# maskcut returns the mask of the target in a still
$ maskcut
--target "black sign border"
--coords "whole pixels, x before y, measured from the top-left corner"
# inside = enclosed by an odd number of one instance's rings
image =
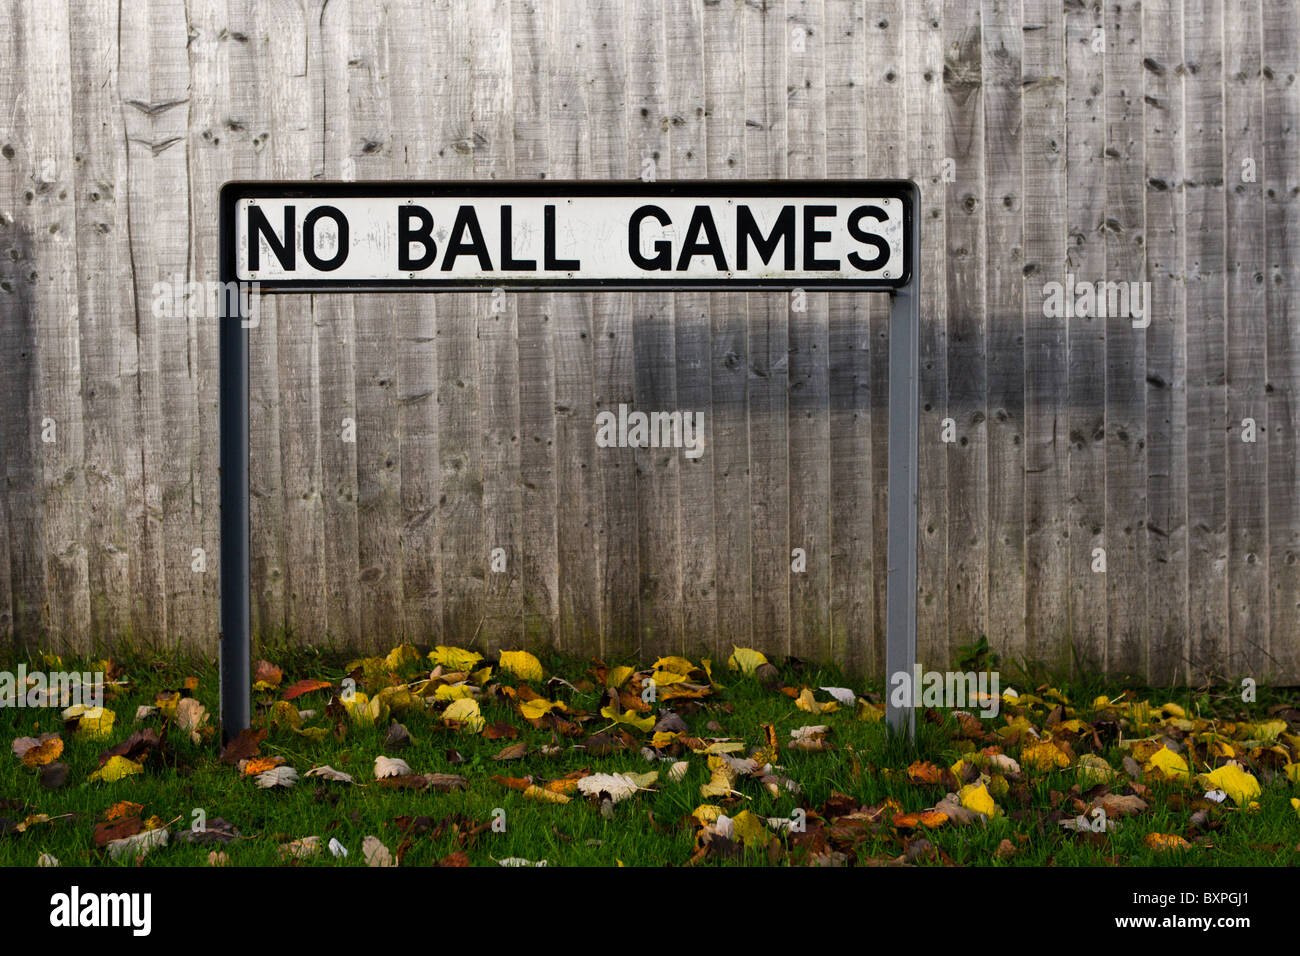
[[[781,180],[563,181],[559,180],[355,181],[231,181],[221,187],[219,198],[219,240],[223,282],[236,282],[236,203],[242,199],[320,199],[382,197],[535,197],[554,198],[604,196],[719,198],[788,196],[793,197],[900,198],[903,208],[903,269],[900,277],[889,279],[819,278],[812,276],[799,279],[686,279],[674,272],[659,278],[633,279],[508,279],[501,276],[477,280],[428,278],[372,280],[340,279],[291,279],[255,280],[261,293],[351,293],[418,291],[469,292],[497,288],[528,292],[673,291],[737,292],[794,289],[855,292],[896,290],[910,285],[914,268],[911,238],[914,229],[912,200],[918,187],[908,180]]]

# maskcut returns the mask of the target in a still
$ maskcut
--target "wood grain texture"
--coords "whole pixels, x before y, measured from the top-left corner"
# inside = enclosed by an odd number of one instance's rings
[[[1188,647],[1190,679],[1203,680],[1228,666],[1227,426],[1227,399],[1225,383],[1225,205],[1223,49],[1223,8],[1219,0],[1196,0],[1185,6],[1184,51],[1184,87],[1186,126],[1184,145],[1186,222],[1198,224],[1186,233],[1184,252],[1186,284],[1187,345],[1188,589]]]
[[[1290,4],[1279,0],[1266,0],[1263,7],[1264,153],[1267,330],[1265,383],[1268,423],[1268,519],[1269,673],[1275,681],[1292,680],[1300,668],[1300,643],[1294,638],[1300,631],[1300,351],[1300,332],[1295,319],[1295,303],[1300,300],[1300,171],[1294,159],[1300,152],[1300,27]]]
[[[1144,160],[1146,281],[1151,282],[1151,323],[1146,332],[1147,524],[1146,600],[1149,623],[1146,652],[1148,680],[1161,685],[1186,677],[1187,587],[1186,324],[1181,225],[1184,220],[1184,107],[1179,67],[1183,64],[1181,3],[1147,3],[1143,7]]]
[[[1097,673],[1104,669],[1107,631],[1105,554],[1107,541],[1105,502],[1105,325],[1095,314],[1079,315],[1071,308],[1064,319],[1067,331],[1069,522],[1071,659],[1083,674]],[[1064,298],[1071,299],[1075,283],[1095,283],[1106,278],[1107,266],[1104,229],[1105,71],[1105,34],[1100,6],[1067,6],[1065,27],[1067,156],[1066,161],[1067,233]]]
[[[215,650],[218,546],[216,328],[204,284],[216,280],[215,192],[229,179],[912,178],[923,192],[918,624],[921,661],[938,669],[983,634],[1004,657],[1175,681],[1226,675],[1300,681],[1300,364],[1294,301],[1300,296],[1297,23],[1290,0],[1208,0],[1054,4],[1044,0],[655,0],[645,3],[580,0],[270,0],[60,0],[44,5],[0,3],[0,471],[0,637],[20,647],[86,648],[128,633],[141,641]],[[726,656],[734,643],[880,673],[885,624],[888,300],[876,296],[760,293],[267,296],[252,332],[253,620],[257,637],[385,649],[402,640],[560,649],[626,661],[667,652]],[[619,407],[705,415],[705,453],[595,445],[596,414]],[[1149,281],[1146,316],[1059,313],[1047,304],[1070,287]],[[165,282],[179,284],[179,302],[156,301]]]
[[[1045,306],[1050,283],[1064,283],[1066,254],[1066,157],[1067,143],[1064,15],[1061,6],[1052,0],[1027,0],[1021,65],[1025,92],[1021,115],[1033,117],[1025,127],[1022,142],[1024,186],[1024,347],[1025,461],[1025,605],[1026,655],[1058,668],[1069,662],[1069,650],[1056,636],[1069,631],[1070,544],[1067,511],[1068,474],[1067,391],[1061,385],[1067,380],[1066,325],[1059,317],[1048,316]]]

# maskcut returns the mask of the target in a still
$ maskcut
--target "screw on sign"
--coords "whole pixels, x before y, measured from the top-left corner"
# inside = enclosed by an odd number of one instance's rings
[[[499,287],[525,291],[747,291],[805,289],[890,293],[886,673],[912,672],[916,654],[919,259],[919,189],[911,182],[862,180],[644,183],[234,182],[222,187],[220,199],[220,280],[259,292],[472,291]],[[221,657],[221,717],[223,741],[235,736],[250,724],[249,421],[249,334],[241,314],[243,296],[224,297],[220,335]],[[912,738],[913,709],[886,702],[889,727]]]

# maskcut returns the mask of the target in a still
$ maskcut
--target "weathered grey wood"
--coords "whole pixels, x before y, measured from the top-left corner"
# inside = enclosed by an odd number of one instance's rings
[[[1227,404],[1228,610],[1228,675],[1259,679],[1268,671],[1268,435],[1271,430],[1265,393],[1268,333],[1265,273],[1265,227],[1264,184],[1258,167],[1263,156],[1261,3],[1233,0],[1224,11],[1224,143],[1226,363]]]
[[[615,179],[641,176],[641,153],[633,153],[632,130],[657,129],[662,119],[662,105],[651,100],[642,103],[637,99],[656,79],[653,31],[645,37],[646,21],[660,27],[660,21],[652,16],[642,20],[640,30],[628,22],[633,7],[617,2],[589,6],[589,35],[585,47],[586,122],[590,130],[590,176]],[[594,447],[594,420],[589,423],[592,460],[599,476],[602,496],[595,506],[602,509],[601,603],[602,652],[612,659],[638,655],[643,624],[640,547],[642,532],[638,472],[641,453],[637,448]],[[646,300],[622,293],[591,295],[594,372],[594,413],[618,412],[620,405],[633,406],[637,400],[634,304]],[[649,49],[633,54],[630,44],[649,44]],[[669,161],[665,149],[659,160],[666,170]],[[562,308],[568,297],[557,300]]]
[[[1186,4],[1184,38],[1185,151],[1184,156],[1186,221],[1185,254],[1187,337],[1187,437],[1189,553],[1188,562],[1188,654],[1191,680],[1199,680],[1226,668],[1228,651],[1226,461],[1225,314],[1224,310],[1225,200],[1222,5],[1218,0],[1195,0]]]
[[[1069,582],[1071,545],[1067,520],[1067,411],[1066,322],[1045,314],[1048,283],[1064,283],[1066,251],[1066,152],[1069,133],[1066,117],[1064,9],[1054,0],[1026,0],[1022,66],[1024,93],[1022,117],[1032,117],[1023,131],[1025,278],[1024,294],[1025,334],[1025,538],[1026,656],[1059,667],[1069,663],[1069,650],[1059,638],[1069,632]]]
[[[1024,224],[1023,117],[1021,105],[1023,43],[1020,2],[984,0],[981,6],[981,63],[985,117],[984,159],[986,182],[985,220],[986,240],[987,375],[988,559],[988,629],[990,644],[1009,660],[1023,659],[1027,647],[1025,624],[1026,577],[1024,507],[1025,503],[1025,417]]]
[[[944,6],[946,135],[947,156],[955,165],[953,181],[948,185],[945,224],[947,257],[948,351],[947,415],[955,424],[955,441],[948,445],[948,557],[949,646],[967,646],[988,633],[988,484],[986,406],[985,209],[989,199],[985,180],[981,26],[979,8],[951,0]]]
[[[124,320],[132,316],[134,290],[127,278],[131,270],[126,203],[119,203],[119,190],[126,178],[116,56],[103,44],[104,35],[117,32],[118,3],[78,3],[70,9],[73,151],[77,157],[74,192],[77,214],[78,297],[86,476],[86,536],[91,640],[112,641],[129,628],[137,592],[131,584],[131,557],[135,543],[128,520],[129,495],[123,461],[135,438],[128,430],[136,397],[124,394],[120,351],[125,333]],[[0,560],[0,608],[9,613],[9,565],[7,539]],[[211,633],[196,634],[207,647]],[[8,418],[8,407],[0,415]]]
[[[884,310],[883,298],[830,292],[827,307],[828,400],[829,410],[829,637],[826,653],[856,670],[875,671],[878,658],[874,641],[874,583],[871,370],[871,306]],[[863,178],[869,176],[901,176],[903,169],[897,148],[905,138],[901,130],[906,118],[897,111],[867,109],[866,100],[871,80],[867,72],[868,61],[879,62],[886,51],[876,46],[867,54],[876,34],[896,42],[892,53],[895,83],[901,74],[902,18],[880,31],[867,24],[863,2],[827,4],[823,39],[825,45],[826,175],[832,178]],[[898,124],[895,132],[867,130],[867,116]],[[894,148],[895,168],[889,169],[884,151]]]
[[[476,328],[480,299],[462,295],[437,298],[438,429],[441,480],[438,534],[442,562],[444,638],[463,644],[478,641],[486,614],[484,602],[488,558],[483,539],[483,486],[481,432],[477,421],[480,389]],[[473,91],[469,0],[455,0],[431,7],[433,30],[441,38],[432,45],[431,60],[438,78],[438,128],[439,174],[450,179],[471,179],[474,175],[474,150],[478,143],[472,123]]]
[[[781,656],[790,652],[790,579],[788,397],[789,368],[788,323],[789,296],[780,293],[748,294],[748,385],[753,627],[753,642]],[[790,40],[784,0],[774,0],[758,6],[746,5],[744,12],[745,52],[747,67],[745,114],[746,132],[745,177],[774,180],[786,177],[787,48]]]
[[[1097,673],[1104,665],[1107,627],[1105,574],[1092,568],[1106,546],[1104,449],[1105,411],[1104,321],[1092,315],[1064,318],[1067,334],[1069,520],[1071,657],[1083,673]],[[1073,275],[1079,283],[1100,281],[1106,277],[1104,214],[1105,85],[1103,24],[1100,6],[1069,6],[1065,9],[1067,154],[1066,159],[1067,222],[1066,295],[1070,295],[1069,276]]]
[[[708,296],[711,313],[711,417],[708,423],[706,460],[711,464],[714,486],[714,534],[716,551],[717,631],[711,648],[724,659],[733,646],[751,646],[753,614],[751,595],[751,544],[748,398],[748,296],[736,293],[715,293]],[[710,178],[742,178],[745,174],[746,107],[745,90],[748,83],[743,23],[744,6],[740,1],[705,5],[703,12],[703,55],[708,171]]]
[[[830,517],[831,465],[829,383],[828,294],[808,291],[799,303],[791,296],[788,318],[788,402],[787,423],[789,467],[795,474],[788,481],[790,558],[796,548],[802,551],[801,571],[790,561],[790,653],[803,659],[823,659],[830,655]],[[827,43],[825,4],[820,0],[794,0],[787,4],[787,143],[787,174],[796,179],[820,179],[826,177]]]
[[[1159,686],[1186,678],[1184,645],[1187,627],[1186,325],[1181,232],[1185,214],[1183,161],[1182,4],[1161,0],[1143,5],[1144,162],[1146,280],[1151,283],[1151,323],[1146,332],[1147,511],[1146,604],[1149,624],[1146,650],[1148,679]]]
[[[1,568],[8,578],[9,611],[14,645],[19,651],[38,645],[47,632],[41,615],[46,596],[43,514],[36,477],[37,451],[40,447],[39,415],[34,400],[37,358],[34,339],[39,314],[34,311],[31,286],[32,254],[30,203],[36,197],[31,189],[32,160],[27,139],[26,76],[25,9],[16,4],[0,5],[0,42],[8,68],[0,72],[0,96],[9,107],[0,111],[0,127],[4,164],[0,168],[0,221],[6,253],[0,260],[0,356],[7,373],[0,377],[0,425],[3,429],[3,476],[7,522],[5,527],[7,563]]]
[[[590,295],[550,295],[549,306],[553,324],[559,623],[556,645],[567,651],[606,651],[602,615],[605,546],[602,537],[606,534],[603,484],[594,453],[594,366],[592,304]],[[552,179],[573,179],[591,175],[590,124],[587,120],[585,46],[596,39],[588,35],[587,19],[579,0],[557,0],[552,7],[548,36],[550,97],[549,152]],[[624,594],[624,615],[636,591]]]
[[[529,293],[518,296],[519,406],[520,415],[521,555],[524,639],[530,644],[554,641],[558,624],[557,505],[555,483],[555,391],[552,323],[546,295]],[[514,99],[514,150],[516,175],[527,180],[548,176],[549,84],[542,79],[548,75],[547,4],[522,2],[512,5],[511,62]]]
[[[1300,82],[1300,26],[1291,4],[1281,0],[1265,0],[1262,13],[1264,98],[1263,157],[1265,206],[1267,353],[1265,374],[1268,423],[1268,500],[1269,672],[1275,680],[1293,679],[1300,668],[1300,579],[1300,329],[1296,322],[1296,304],[1300,299],[1300,174],[1294,158],[1300,154]]]
[[[448,301],[427,294],[382,296],[382,305],[391,310],[395,340],[398,344],[395,390],[399,457],[401,598],[405,634],[412,640],[431,641],[443,632],[442,559],[439,514],[440,478],[438,385],[440,368],[436,344],[438,308]],[[425,3],[409,1],[388,5],[385,27],[388,56],[388,85],[393,123],[383,131],[390,139],[393,178],[455,178],[448,161],[460,168],[458,153],[439,138],[436,104],[443,87],[432,80],[437,74],[432,57],[437,49],[427,41],[428,31],[442,28]],[[355,320],[361,324],[373,321],[371,313],[363,313]]]
[[[1297,457],[1297,54],[1293,5],[1278,0],[1057,4],[1041,0],[826,0],[593,3],[582,0],[399,0],[378,6],[358,0],[160,0],[150,5],[84,1],[0,6],[0,359],[0,528],[0,633],[22,646],[78,647],[128,631],[144,641],[213,648],[217,571],[193,572],[194,549],[217,550],[215,325],[154,303],[156,282],[215,280],[215,191],[228,178],[633,178],[651,158],[656,178],[909,177],[921,184],[923,204],[919,573],[920,659],[933,668],[982,633],[1007,657],[1143,674],[1157,682],[1243,672],[1260,679],[1300,680],[1300,461]],[[887,308],[873,297],[810,295],[803,313],[783,294],[506,295],[503,313],[488,295],[264,298],[252,337],[255,633],[384,648],[402,640],[543,646],[645,660],[662,651],[726,655],[734,643],[879,670],[884,628]],[[594,415],[621,405],[706,413],[705,456],[594,446]],[[1150,280],[1149,321],[1044,314],[1048,286]],[[506,548],[506,572],[490,571],[492,547]],[[1255,419],[1259,441],[1240,442],[1243,418]],[[807,552],[807,571],[791,574],[792,548]],[[957,444],[941,441],[944,418],[957,420]],[[1094,548],[1105,548],[1107,572],[1093,573]]]
[[[391,632],[399,621],[405,592],[402,535],[411,518],[404,510],[401,483],[401,429],[397,303],[386,296],[368,295],[355,297],[355,424],[360,592],[360,626],[363,640],[371,647],[393,643]],[[385,179],[394,174],[389,38],[385,13],[363,3],[349,2],[344,9],[349,24],[347,49],[348,137],[344,159],[345,179]],[[462,124],[468,117],[467,82],[454,83],[448,75],[465,71],[465,58],[451,57],[450,13],[445,4],[438,8],[444,27],[430,33],[430,42],[440,64],[429,79],[430,86],[458,108],[443,115]],[[449,151],[456,136],[441,129],[436,148]],[[437,372],[441,389],[446,365],[439,340]],[[443,588],[443,628],[448,627],[447,591]],[[447,550],[441,550],[442,567],[447,565]],[[440,332],[443,302],[437,304]],[[448,540],[439,535],[440,546]]]
[[[319,414],[321,404],[317,330],[310,296],[295,295],[276,300],[275,326],[250,331],[250,354],[273,347],[276,364],[275,384],[279,434],[271,439],[280,454],[279,490],[282,512],[284,631],[295,642],[318,644],[326,637],[324,514],[322,500],[321,441],[335,441],[334,434],[322,433]],[[312,176],[315,133],[303,119],[311,115],[314,96],[308,10],[282,4],[270,25],[272,46],[283,44],[272,58],[275,67],[266,78],[272,128],[266,149],[270,152],[271,174],[276,179],[302,179]]]
[[[942,420],[948,417],[948,308],[945,243],[947,188],[944,177],[949,155],[946,150],[944,0],[927,0],[901,9],[895,5],[867,18],[882,37],[893,28],[902,31],[906,58],[901,76],[891,79],[889,62],[873,68],[869,103],[877,101],[902,82],[907,103],[905,128],[882,127],[883,137],[870,137],[878,149],[900,131],[906,136],[900,154],[908,176],[921,187],[923,208],[922,269],[928,280],[922,283],[922,325],[918,341],[920,353],[920,437],[918,458],[918,659],[933,667],[948,659],[949,633],[948,517],[949,447],[941,441]],[[883,412],[873,415],[873,495],[877,508],[874,516],[877,659],[883,660],[885,623],[886,515],[882,490],[886,487],[887,453],[887,308],[872,305],[872,407]],[[883,154],[893,164],[899,159]]]
[[[713,463],[708,452],[708,435],[713,422],[710,294],[684,293],[673,296],[676,403],[680,411],[703,415],[706,453],[694,459],[683,455],[678,459],[681,651],[689,656],[712,647],[717,633],[715,512]],[[708,179],[705,65],[703,57],[703,0],[668,0],[665,7],[665,47],[670,50],[667,101],[670,124],[670,175],[676,179]]]
[[[66,118],[71,108],[71,76],[67,38],[68,4],[54,1],[24,18],[26,129],[30,200],[31,308],[38,318],[34,338],[36,373],[34,414],[23,423],[35,433],[43,432],[47,421],[55,422],[54,441],[36,445],[44,528],[45,567],[48,604],[43,615],[55,645],[71,650],[89,650],[86,632],[90,622],[85,524],[84,438],[82,421],[80,341],[77,284],[77,235],[73,135]]]
[[[1105,496],[1107,567],[1107,623],[1106,668],[1113,673],[1146,675],[1147,593],[1141,577],[1147,565],[1146,494],[1145,332],[1127,315],[1109,315],[1105,318],[1106,352]],[[1112,282],[1141,281],[1145,276],[1144,260],[1143,183],[1142,18],[1139,0],[1105,5],[1105,204],[1106,280]]]
[[[354,647],[363,646],[361,619],[363,586],[360,567],[357,442],[344,440],[345,419],[357,423],[355,296],[316,296],[313,305],[317,329],[320,376],[320,445],[323,506],[326,620],[330,639]],[[342,179],[355,174],[351,157],[350,97],[348,91],[350,48],[350,10],[348,4],[325,2],[315,16],[312,72],[319,80],[319,99],[314,111],[320,125],[320,141],[314,151],[313,166],[327,179]],[[436,446],[431,456],[412,426],[406,435],[403,462],[436,462]],[[416,609],[436,608],[439,595],[436,576],[432,586],[420,594]],[[421,373],[430,373],[433,363],[426,353],[418,366]],[[432,476],[436,496],[436,468],[429,464],[420,474]],[[431,316],[425,339],[432,342]],[[427,616],[440,624],[440,612]],[[418,353],[420,348],[408,342],[407,348]],[[424,554],[434,550],[431,542]]]
[[[519,375],[517,296],[477,295],[480,396],[479,421],[482,455],[482,545],[489,560],[484,602],[483,645],[489,648],[517,648],[523,632],[520,537],[521,526]],[[473,93],[474,177],[481,179],[514,178],[513,89],[502,77],[510,70],[511,20],[509,0],[471,4],[470,35]],[[505,558],[504,570],[496,559]]]

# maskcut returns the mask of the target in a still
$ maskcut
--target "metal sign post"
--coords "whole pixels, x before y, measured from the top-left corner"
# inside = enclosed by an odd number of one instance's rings
[[[227,183],[219,200],[220,269],[222,314],[219,341],[220,458],[221,720],[223,742],[250,726],[249,338],[242,289],[273,293],[416,291],[462,292],[501,288],[523,291],[763,291],[801,289],[890,293],[888,536],[886,676],[913,671],[916,653],[919,258],[920,191],[910,181],[843,181],[520,182]],[[915,727],[910,702],[896,708],[886,694],[888,726],[910,738]]]

